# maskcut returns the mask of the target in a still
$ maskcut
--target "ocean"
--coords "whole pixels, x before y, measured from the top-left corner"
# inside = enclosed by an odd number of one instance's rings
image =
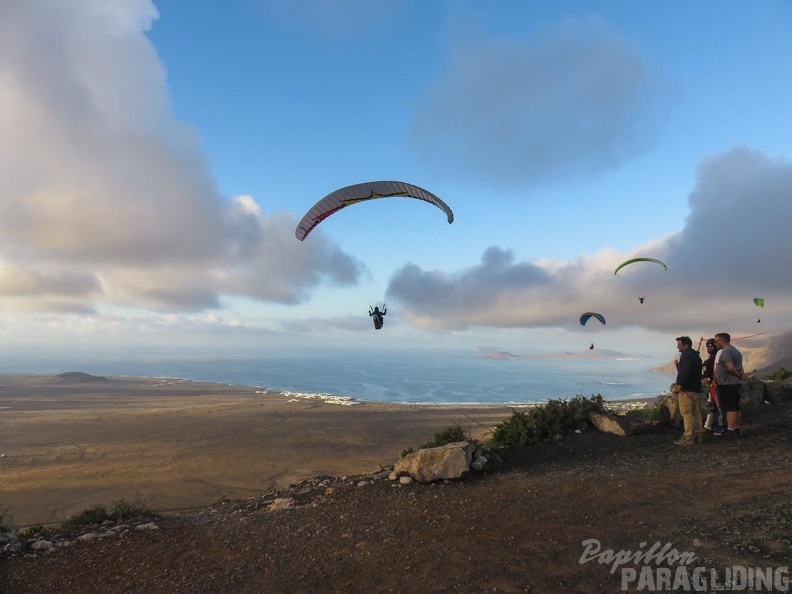
[[[365,401],[431,404],[519,404],[600,394],[607,400],[655,397],[666,390],[673,377],[648,370],[662,362],[651,359],[565,359],[531,358],[494,359],[457,352],[413,351],[375,352],[340,350],[273,354],[247,357],[135,355],[49,356],[33,359],[26,357],[0,356],[0,373],[56,373],[79,371],[96,375],[177,378],[282,391],[343,396]]]

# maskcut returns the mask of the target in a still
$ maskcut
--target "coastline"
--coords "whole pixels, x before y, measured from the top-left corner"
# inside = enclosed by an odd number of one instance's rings
[[[77,369],[104,376],[183,378],[232,386],[258,387],[272,391],[286,391],[347,396],[366,401],[433,404],[522,404],[600,393],[607,400],[657,397],[671,381],[648,370],[649,363],[644,361],[523,359],[512,361],[501,361],[467,357],[460,352],[443,351],[427,353],[408,351],[326,353],[309,350],[305,352],[262,356],[166,356],[149,358],[138,355],[127,359],[115,356],[45,358],[39,361],[35,358],[19,361],[17,366],[5,365],[2,371],[13,373],[59,373]]]
[[[212,504],[223,498],[246,498],[320,475],[338,476],[364,474],[398,461],[401,450],[418,445],[452,424],[459,423],[472,438],[483,440],[494,426],[525,405],[503,404],[408,404],[359,401],[353,406],[338,405],[332,398],[171,378],[99,377],[85,374],[67,377],[38,374],[0,374],[0,504],[7,507],[15,525],[51,524],[96,505],[109,506],[122,499],[141,503],[163,513]]]

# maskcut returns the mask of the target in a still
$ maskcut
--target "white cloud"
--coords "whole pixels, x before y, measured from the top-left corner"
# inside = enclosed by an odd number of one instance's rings
[[[288,214],[266,215],[250,195],[229,201],[218,193],[195,129],[172,116],[163,66],[145,34],[158,14],[149,0],[128,0],[114,2],[13,2],[0,5],[0,137],[11,140],[0,145],[0,262],[7,263],[0,273],[0,294],[6,307],[17,310],[34,308],[37,299],[88,311],[103,303],[167,310],[191,310],[218,307],[224,295],[241,295],[264,301],[294,303],[306,299],[312,288],[325,279],[342,284],[356,282],[361,263],[334,247],[320,232],[305,246],[292,237],[297,218]],[[24,305],[12,297],[23,294],[30,298]]]
[[[608,328],[640,327],[682,334],[686,333],[748,330],[777,332],[792,327],[792,305],[788,297],[792,289],[792,278],[787,272],[792,266],[792,236],[787,226],[792,217],[792,162],[771,158],[758,151],[737,148],[702,160],[696,186],[690,195],[691,210],[684,229],[667,237],[653,240],[623,255],[606,248],[593,256],[582,256],[571,263],[517,262],[510,252],[493,246],[487,250],[478,264],[457,272],[426,271],[411,263],[396,271],[389,282],[388,299],[400,302],[403,317],[416,325],[438,328],[495,327],[575,327],[581,311],[598,311],[606,317]],[[668,273],[654,263],[638,263],[613,275],[617,263],[636,256],[657,257],[668,264]],[[760,295],[768,303],[764,309],[756,308],[751,300]],[[647,300],[641,305],[636,297],[644,296]]]

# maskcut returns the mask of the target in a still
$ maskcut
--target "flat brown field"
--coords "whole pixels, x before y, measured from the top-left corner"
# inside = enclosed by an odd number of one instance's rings
[[[6,378],[2,414],[2,497],[30,520],[57,519],[89,506],[137,496],[156,510],[233,498],[213,505],[154,518],[156,529],[124,528],[120,535],[77,542],[48,554],[0,555],[0,592],[34,594],[55,592],[144,594],[350,592],[590,594],[594,592],[781,591],[792,554],[792,404],[745,407],[742,439],[713,437],[693,448],[673,445],[680,432],[661,425],[627,438],[590,430],[532,446],[500,451],[502,459],[456,481],[402,485],[377,472],[366,479],[313,479],[264,495],[267,487],[317,475],[350,475],[395,462],[401,448],[417,444],[456,420],[479,436],[510,410],[405,408],[364,405],[350,408],[258,394],[253,390],[189,383],[160,385],[155,381],[127,380],[118,384],[50,386],[40,380]],[[718,572],[718,587],[674,586],[662,576],[685,568],[672,559],[624,560],[624,573],[609,556],[621,552],[647,552],[654,547],[695,556],[690,569]],[[771,587],[723,587],[727,568],[782,571]],[[269,505],[282,496],[294,502],[290,509],[271,511]],[[584,554],[586,543],[600,543],[603,558]]]
[[[128,378],[72,382],[56,376],[0,374],[0,497],[17,526],[59,523],[69,516],[96,505],[108,506],[121,499],[146,505],[162,513],[211,504],[225,498],[245,498],[319,475],[339,476],[366,473],[396,462],[402,449],[430,440],[434,433],[458,422],[477,439],[511,412],[508,407],[429,407],[368,403],[346,406],[290,397],[276,392],[258,393],[256,389],[168,379]]]

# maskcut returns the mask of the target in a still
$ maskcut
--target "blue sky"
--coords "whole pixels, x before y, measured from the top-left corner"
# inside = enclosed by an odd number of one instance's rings
[[[518,352],[585,349],[589,343],[626,352],[674,353],[674,336],[767,331],[768,335],[792,330],[792,234],[791,80],[792,6],[786,2],[602,2],[285,0],[61,2],[40,0],[0,5],[0,304],[0,330],[6,348],[193,348],[210,352],[315,347],[503,348]],[[440,196],[455,212],[454,224],[424,202],[398,198],[359,204],[326,220],[302,243],[293,234],[302,214],[326,194],[345,185],[379,179],[412,182]],[[670,270],[642,264],[613,277],[616,264],[635,255],[660,257]],[[375,333],[365,311],[385,299],[389,309],[385,330]],[[580,327],[577,317],[587,309],[603,313],[608,325]],[[766,297],[765,309],[754,308],[754,296]]]

